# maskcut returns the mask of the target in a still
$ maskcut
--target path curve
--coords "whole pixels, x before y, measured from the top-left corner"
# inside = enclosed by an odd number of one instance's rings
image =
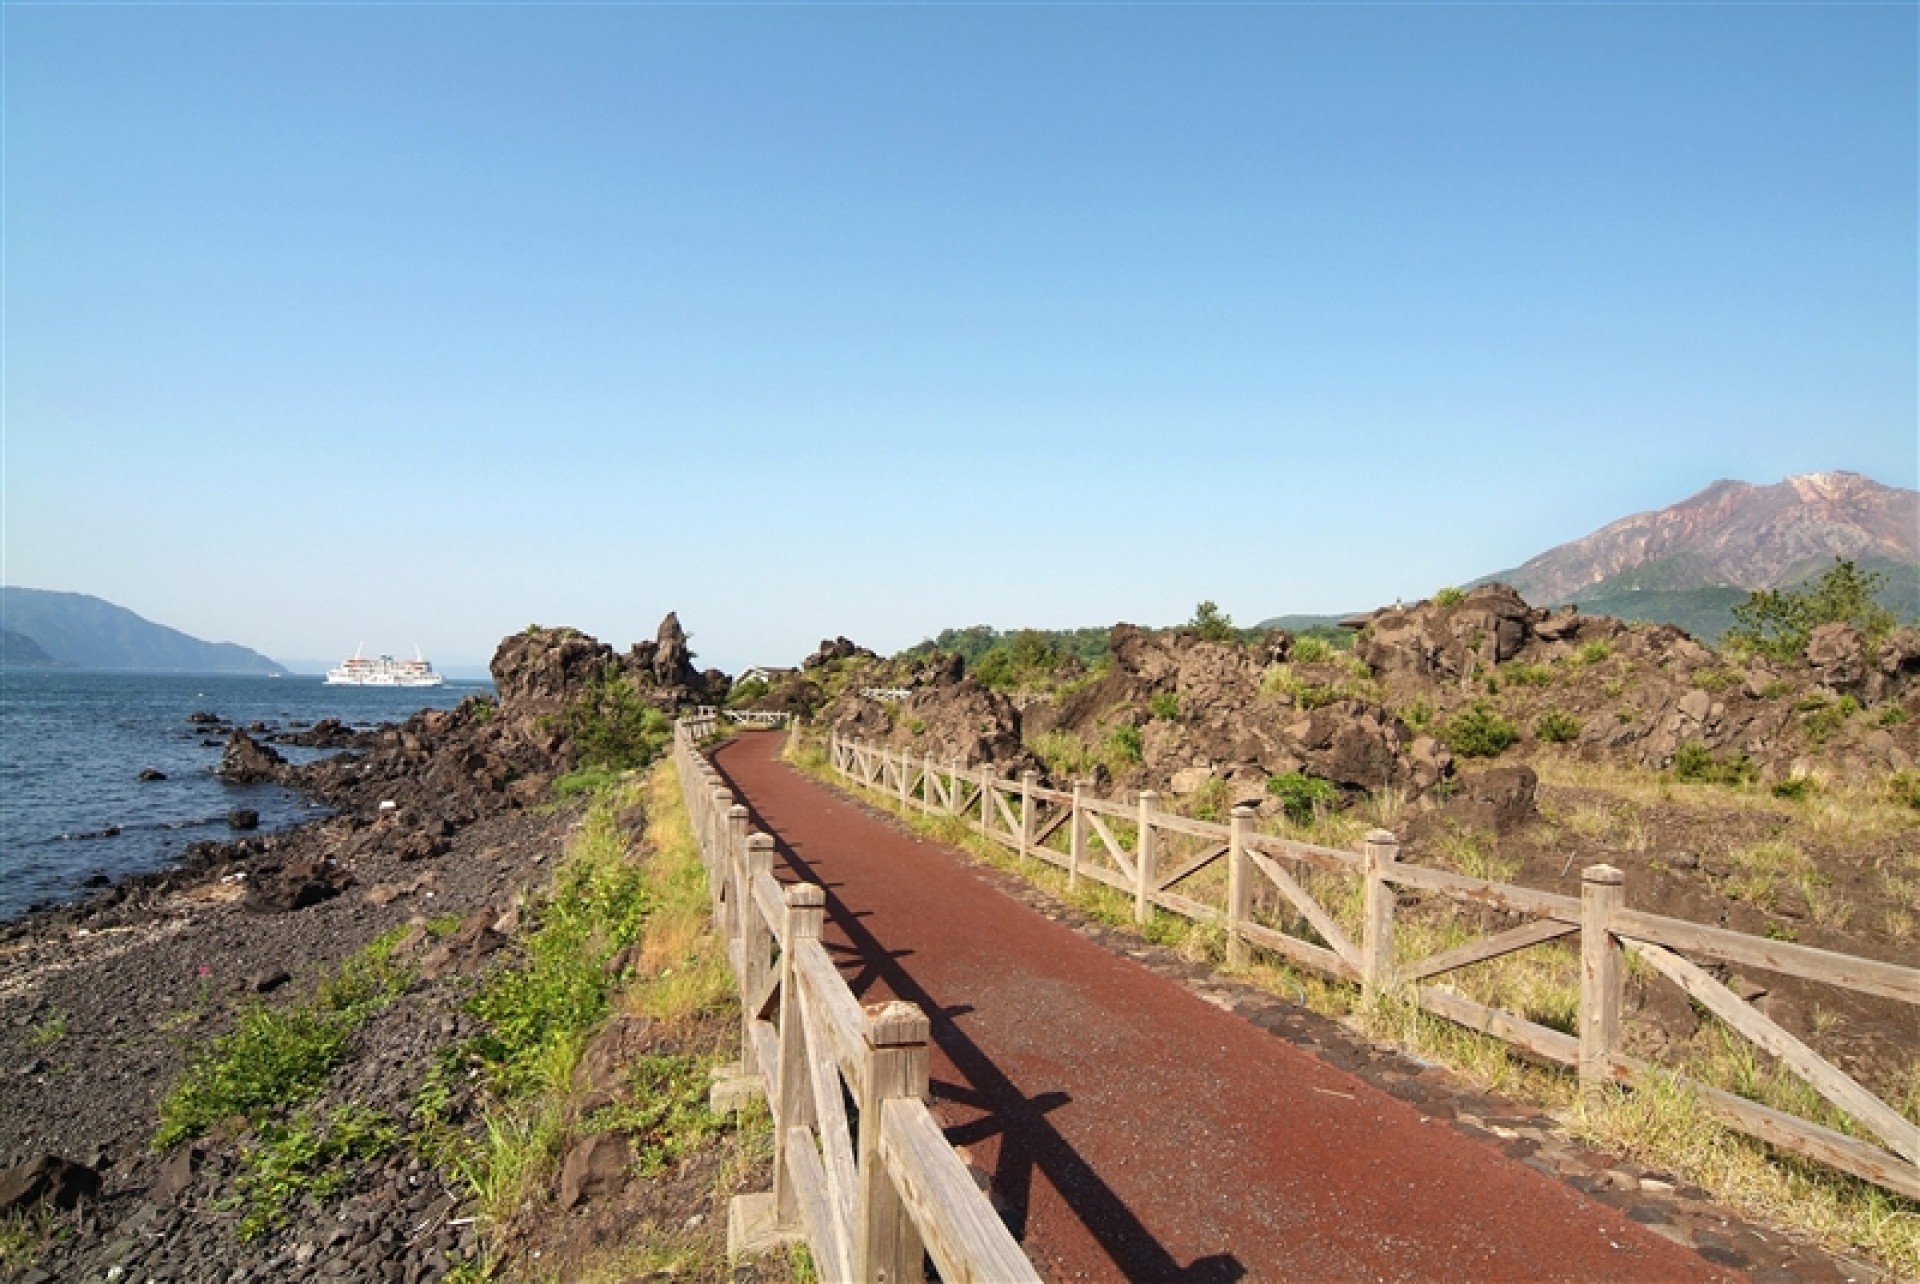
[[[778,760],[782,736],[743,735],[718,749],[714,761],[778,845],[785,876],[823,883],[829,894],[826,941],[858,996],[916,1001],[932,1018],[934,1108],[949,1137],[993,1176],[994,1194],[1039,1271],[1050,1280],[1231,1281],[1705,1281],[1738,1277],[1372,1086],[1001,894],[962,853],[907,833]]]

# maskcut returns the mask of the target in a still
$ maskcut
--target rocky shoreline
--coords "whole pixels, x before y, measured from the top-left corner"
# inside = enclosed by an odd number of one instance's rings
[[[339,753],[305,765],[289,764],[272,746],[273,732],[225,726],[212,711],[198,725],[226,733],[219,773],[233,781],[274,780],[327,805],[330,816],[289,830],[193,844],[177,867],[123,879],[78,904],[38,910],[0,927],[0,1223],[14,1243],[0,1238],[0,1277],[31,1281],[76,1278],[163,1280],[435,1280],[476,1252],[476,1228],[443,1178],[404,1145],[361,1169],[325,1204],[302,1197],[269,1232],[243,1239],[232,1193],[239,1139],[219,1131],[163,1152],[153,1146],[162,1098],[250,1003],[297,1003],[372,941],[399,938],[393,953],[413,978],[400,995],[355,1031],[330,1091],[384,1118],[405,1121],[436,1054],[473,1033],[464,1002],[488,957],[511,940],[525,896],[541,887],[579,812],[551,802],[553,780],[581,762],[567,710],[607,675],[634,677],[648,707],[664,711],[705,698],[708,679],[692,671],[679,623],[670,615],[658,639],[623,656],[571,630],[533,630],[504,639],[493,664],[498,701],[477,697],[366,732],[324,723],[286,738]]]

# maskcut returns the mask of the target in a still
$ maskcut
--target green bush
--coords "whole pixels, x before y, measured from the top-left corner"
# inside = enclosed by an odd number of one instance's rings
[[[1539,715],[1534,724],[1535,737],[1546,743],[1570,743],[1578,737],[1582,728],[1580,721],[1572,715],[1560,709],[1550,709]]]
[[[1291,648],[1291,660],[1302,663],[1322,663],[1330,659],[1334,649],[1322,638],[1309,636],[1296,637]]]
[[[1181,710],[1178,695],[1172,692],[1156,692],[1149,699],[1149,708],[1154,717],[1171,721],[1180,719]]]
[[[1439,589],[1433,596],[1433,604],[1438,607],[1447,608],[1456,606],[1463,603],[1467,595],[1464,589],[1450,586]]]
[[[1543,686],[1551,684],[1555,675],[1551,666],[1544,664],[1531,664],[1515,661],[1503,667],[1499,672],[1499,676],[1510,685],[1523,686]]]
[[[766,696],[770,688],[766,680],[756,677],[735,683],[729,692],[726,703],[730,707],[742,707],[758,701]]]
[[[1792,801],[1802,801],[1818,793],[1818,784],[1811,776],[1793,776],[1775,783],[1771,788],[1771,794],[1776,797]]]
[[[1678,746],[1674,756],[1672,770],[1676,780],[1736,786],[1757,778],[1757,769],[1745,755],[1723,757],[1716,755],[1698,741],[1687,741]]]
[[[1612,646],[1607,640],[1594,640],[1581,645],[1576,652],[1576,659],[1581,665],[1590,667],[1603,662],[1612,655]]]
[[[1295,772],[1269,777],[1266,786],[1267,792],[1278,800],[1285,814],[1296,823],[1306,823],[1311,820],[1316,810],[1330,805],[1338,798],[1338,790],[1330,782]]]
[[[1888,780],[1888,792],[1891,799],[1898,803],[1920,811],[1920,771],[1904,770],[1892,774]]]
[[[1463,757],[1496,757],[1518,740],[1518,729],[1486,701],[1476,701],[1449,718],[1439,729],[1439,737],[1455,753]]]
[[[1833,701],[1817,700],[1804,705],[1803,724],[1811,737],[1817,742],[1824,742],[1843,728],[1849,719],[1863,708],[1855,697],[1848,695]]]

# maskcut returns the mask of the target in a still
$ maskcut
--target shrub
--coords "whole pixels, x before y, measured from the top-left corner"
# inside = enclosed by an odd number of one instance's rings
[[[1811,737],[1817,742],[1823,742],[1841,730],[1849,719],[1862,709],[1857,699],[1849,695],[1830,702],[1823,700],[1812,702],[1804,709],[1803,724]]]
[[[1612,655],[1612,646],[1607,640],[1594,640],[1581,645],[1576,652],[1576,659],[1581,665],[1590,667],[1603,662]]]
[[[1178,720],[1181,712],[1179,698],[1175,692],[1156,692],[1149,699],[1149,709],[1155,717],[1168,721]]]
[[[1698,741],[1687,741],[1678,746],[1674,756],[1672,770],[1676,780],[1735,786],[1748,782],[1757,776],[1757,769],[1744,754],[1728,758],[1716,755]]]
[[[1399,715],[1409,727],[1423,731],[1428,728],[1433,719],[1434,710],[1431,704],[1422,699],[1417,699],[1399,711]]]
[[[1779,781],[1772,786],[1770,791],[1773,796],[1791,801],[1803,801],[1818,792],[1817,782],[1810,776],[1794,776]]]
[[[582,765],[626,769],[646,766],[664,749],[671,736],[671,724],[661,711],[643,702],[633,681],[611,664],[565,711],[565,725],[580,755]]]
[[[1545,711],[1534,722],[1534,735],[1541,741],[1555,744],[1571,742],[1577,738],[1582,728],[1579,719],[1558,708]]]
[[[1920,771],[1904,770],[1892,774],[1888,780],[1888,792],[1893,801],[1920,811]]]
[[[1332,648],[1325,640],[1317,637],[1305,636],[1295,638],[1291,651],[1291,657],[1294,661],[1302,663],[1324,663],[1332,656]]]
[[[1500,675],[1509,685],[1524,686],[1543,686],[1551,684],[1555,676],[1553,668],[1546,664],[1532,664],[1516,661],[1500,669]]]
[[[1518,730],[1486,701],[1477,701],[1450,717],[1439,729],[1439,736],[1453,752],[1463,757],[1494,757],[1503,752],[1518,739]]]
[[[1106,757],[1110,765],[1121,769],[1138,765],[1144,760],[1142,738],[1139,729],[1129,724],[1123,724],[1112,729],[1105,742]]]
[[[1464,602],[1467,593],[1461,588],[1449,586],[1439,589],[1433,596],[1433,604],[1438,607],[1447,608],[1456,606]]]
[[[729,707],[739,707],[751,704],[765,697],[770,689],[768,683],[758,676],[735,683],[729,693],[726,702]]]
[[[1267,792],[1278,800],[1286,816],[1297,823],[1306,823],[1311,820],[1316,810],[1330,805],[1338,796],[1338,791],[1330,782],[1305,775],[1296,771],[1270,777],[1266,786]]]

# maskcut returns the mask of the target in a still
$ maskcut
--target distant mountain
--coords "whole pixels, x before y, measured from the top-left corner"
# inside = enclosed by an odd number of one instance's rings
[[[0,629],[0,668],[40,668],[57,667],[58,663],[30,637],[9,629]]]
[[[55,663],[84,669],[192,673],[284,674],[286,670],[271,659],[237,644],[204,642],[172,628],[152,623],[131,611],[89,595],[14,587],[0,587],[0,628],[26,638]],[[15,664],[11,650],[6,652],[5,664]]]
[[[1670,508],[1633,515],[1536,556],[1519,567],[1482,578],[1509,583],[1536,606],[1577,603],[1587,612],[1677,624],[1700,636],[1715,639],[1731,622],[1731,609],[1755,589],[1790,587],[1820,575],[1839,557],[1887,577],[1881,600],[1905,620],[1920,612],[1920,492],[1886,486],[1856,473],[1832,472],[1792,477],[1769,487],[1722,480]]]

